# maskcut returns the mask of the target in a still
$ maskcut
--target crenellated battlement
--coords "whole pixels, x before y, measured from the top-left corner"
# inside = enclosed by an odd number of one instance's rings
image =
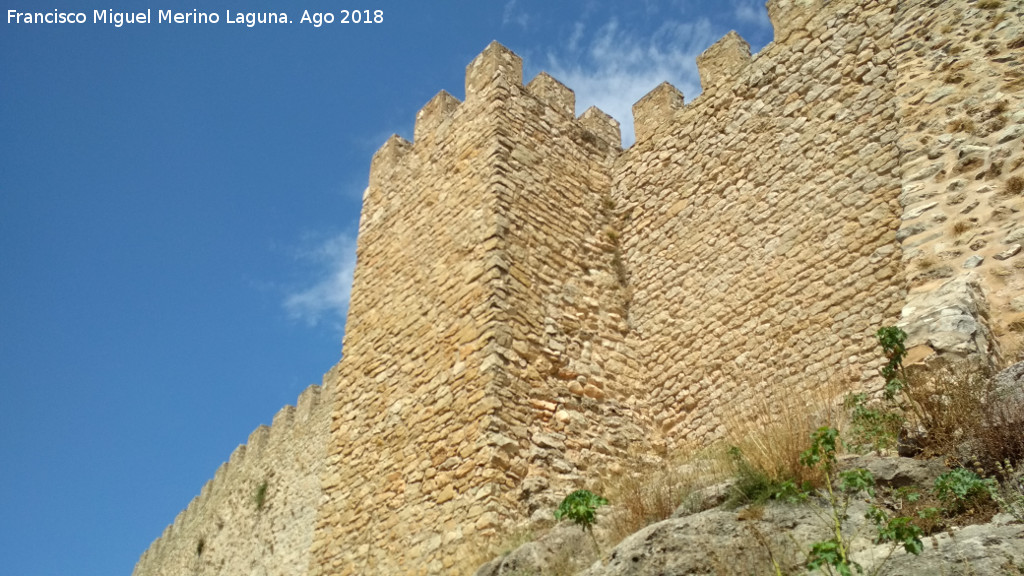
[[[393,170],[400,164],[402,159],[411,151],[413,144],[395,133],[376,151],[371,160],[369,182],[371,189],[381,184],[383,179],[389,178]]]
[[[575,92],[545,72],[541,72],[524,87],[522,59],[508,48],[495,41],[490,43],[466,68],[465,84],[466,98],[464,103],[443,89],[418,111],[415,120],[413,142],[394,134],[376,151],[371,162],[369,182],[371,189],[395,178],[411,152],[415,151],[428,157],[434,150],[444,147],[444,141],[451,131],[464,129],[463,124],[494,115],[497,109],[489,107],[493,101],[502,99],[532,97],[554,112],[556,117],[571,123],[605,143],[617,149],[621,147],[621,134],[618,122],[596,107],[591,107],[576,119],[575,112]]]
[[[612,117],[595,106],[590,106],[578,119],[581,125],[589,132],[616,149],[621,148],[621,130],[619,122]]]
[[[509,49],[496,41],[492,41],[466,68],[465,92],[467,101],[492,95],[498,95],[523,85],[523,68],[521,58]]]
[[[768,15],[774,29],[774,41],[778,43],[787,41],[792,33],[803,30],[808,20],[817,16],[827,0],[769,0],[766,4]]]
[[[437,138],[443,135],[450,123],[461,102],[446,91],[442,90],[429,101],[416,115],[414,134],[414,142],[419,143],[431,138]]]
[[[634,104],[632,108],[636,141],[640,141],[647,138],[662,126],[671,123],[678,112],[682,111],[684,107],[684,94],[674,86],[666,81],[649,92]]]
[[[731,31],[697,57],[697,65],[702,86],[705,91],[713,86],[722,84],[729,78],[734,76],[751,62],[750,46],[736,31]]]
[[[563,116],[571,118],[575,117],[575,93],[563,84],[549,75],[545,72],[540,72],[526,87],[527,91],[553,108]]]

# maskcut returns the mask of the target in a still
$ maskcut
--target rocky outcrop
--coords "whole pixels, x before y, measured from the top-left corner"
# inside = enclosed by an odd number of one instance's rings
[[[975,277],[967,276],[949,280],[933,291],[912,293],[908,297],[902,312],[901,326],[907,333],[908,358],[910,362],[917,360],[928,360],[938,354],[946,359],[969,360],[982,364],[988,364],[996,357],[994,341],[988,325],[988,309],[983,290]]]
[[[474,576],[537,576],[553,574],[577,574],[584,576],[732,575],[770,572],[774,561],[786,575],[802,573],[811,544],[831,538],[831,519],[824,499],[818,498],[802,505],[776,504],[729,509],[723,506],[692,513],[685,505],[672,518],[650,525],[624,539],[603,557],[581,572],[565,569],[593,557],[593,548],[584,532],[575,526],[564,524],[482,567]],[[952,528],[924,539],[924,551],[916,557],[890,544],[877,544],[872,540],[873,528],[864,517],[870,504],[863,499],[852,500],[843,532],[851,537],[852,559],[870,573],[884,565],[880,573],[919,576],[942,574],[1017,574],[1024,565],[1024,525],[1009,514],[997,514],[989,523]],[[873,473],[879,487],[931,486],[939,475],[949,471],[940,460],[926,461],[894,457],[858,456],[840,459],[843,468],[864,467]]]

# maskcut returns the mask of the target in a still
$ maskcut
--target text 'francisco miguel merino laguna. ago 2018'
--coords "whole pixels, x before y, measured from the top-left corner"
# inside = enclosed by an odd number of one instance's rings
[[[251,28],[259,24],[289,24],[291,21],[286,12],[237,12],[229,10],[224,11],[223,19],[220,12],[202,12],[195,10],[188,12],[181,12],[170,10],[156,10],[156,19],[152,9],[136,12],[119,12],[111,10],[93,10],[91,17],[85,12],[62,12],[57,9],[45,12],[20,12],[16,10],[7,10],[7,24],[110,24],[116,27],[121,27],[128,24],[148,24],[152,23],[181,24],[217,24],[222,21],[228,24],[241,24]]]

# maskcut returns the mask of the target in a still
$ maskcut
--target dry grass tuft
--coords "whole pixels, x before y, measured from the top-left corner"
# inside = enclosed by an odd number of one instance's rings
[[[973,226],[969,221],[961,220],[957,220],[953,225],[952,229],[952,233],[954,237],[960,236],[970,230]]]
[[[677,465],[666,463],[657,464],[634,461],[627,466],[629,473],[605,485],[604,492],[609,501],[618,507],[617,513],[610,516],[608,523],[611,540],[617,542],[629,535],[653,523],[669,518],[690,496],[694,490],[704,488],[721,475],[713,472],[707,464],[695,459],[690,463]],[[685,460],[678,456],[674,459]]]
[[[925,271],[935,269],[938,265],[938,261],[935,257],[930,255],[926,255],[918,259],[916,263],[917,268]]]
[[[977,5],[978,8],[985,9],[999,9],[1002,5],[1002,0],[980,0]]]
[[[976,125],[974,121],[966,116],[952,121],[947,125],[947,132],[953,132],[951,133],[960,132],[973,133],[976,129]]]
[[[910,370],[909,385],[905,388],[907,397],[916,409],[912,411],[914,424],[926,431],[926,453],[945,456],[969,468],[980,468],[991,474],[995,469],[995,464],[1007,460],[1017,462],[1024,458],[1024,436],[1019,433],[1024,424],[1024,405],[1020,402],[1009,402],[1002,398],[987,370],[967,362],[953,362],[927,370]]]
[[[1024,191],[1024,177],[1018,176],[1012,176],[1005,181],[1004,192],[1011,195],[1021,195]]]
[[[792,482],[798,486],[806,485],[820,487],[824,481],[820,469],[806,467],[800,463],[800,455],[809,447],[811,434],[822,426],[840,427],[845,418],[841,405],[841,397],[851,387],[844,384],[852,379],[832,377],[822,386],[807,395],[801,395],[771,387],[754,414],[733,416],[726,421],[728,429],[726,440],[732,447],[731,462],[739,479],[737,489],[741,492],[739,500],[761,501],[770,496],[761,489],[771,491],[786,482]]]
[[[984,120],[995,118],[1003,114],[1009,110],[1009,103],[1005,100],[999,100],[989,109],[985,116]]]

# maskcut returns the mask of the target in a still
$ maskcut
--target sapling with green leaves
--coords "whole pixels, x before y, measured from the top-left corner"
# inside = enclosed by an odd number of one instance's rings
[[[908,337],[907,333],[897,326],[888,326],[880,328],[875,334],[887,359],[887,364],[880,370],[885,380],[883,395],[885,399],[896,404],[905,413],[908,405],[922,424],[926,423],[924,417],[918,407],[911,399],[907,392],[909,384],[909,379],[903,362],[907,355],[906,342]],[[907,401],[905,405],[898,404],[897,395],[902,394]]]
[[[568,519],[582,528],[585,532],[589,533],[599,554],[601,553],[600,548],[592,529],[597,520],[597,509],[608,504],[608,500],[588,490],[576,490],[564,498],[554,513],[556,520]]]
[[[802,465],[820,469],[824,477],[828,517],[830,524],[831,538],[813,544],[806,564],[809,569],[845,576],[852,576],[854,570],[863,574],[863,568],[850,557],[850,536],[844,532],[844,522],[852,499],[862,492],[874,497],[875,479],[869,470],[858,468],[836,473],[836,453],[839,434],[837,429],[830,427],[821,427],[812,434],[810,448],[801,454],[800,461]],[[885,511],[873,506],[865,515],[877,526],[876,542],[890,542],[892,546],[884,559],[876,565],[874,574],[878,573],[895,548],[901,544],[908,553],[919,554],[923,548],[920,529],[910,523],[910,518],[889,518]]]

